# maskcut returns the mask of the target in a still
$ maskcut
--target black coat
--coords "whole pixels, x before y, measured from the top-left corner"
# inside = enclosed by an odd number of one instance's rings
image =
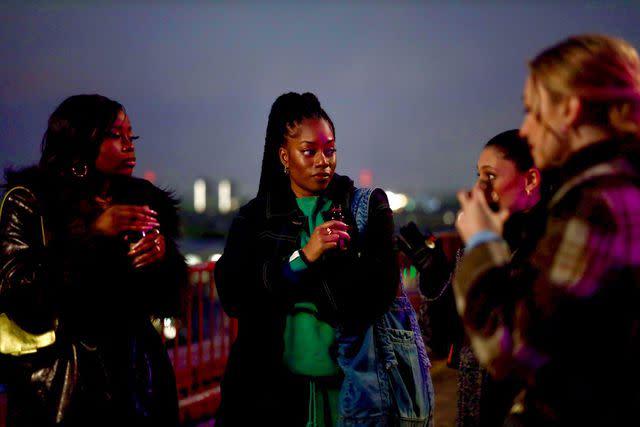
[[[42,332],[56,325],[56,343],[29,355],[6,357],[10,425],[21,426],[62,424],[66,426],[109,425],[120,422],[138,426],[176,425],[178,421],[177,397],[172,366],[160,337],[151,323],[151,316],[165,317],[176,314],[187,282],[186,265],[177,248],[178,222],[176,203],[170,195],[144,180],[122,176],[102,176],[87,182],[46,177],[36,167],[21,172],[7,174],[7,190],[18,185],[27,188],[12,191],[5,200],[0,221],[0,309],[24,329],[33,333]],[[90,232],[90,226],[102,209],[93,199],[98,192],[115,203],[147,204],[156,211],[166,243],[166,255],[163,261],[135,270],[127,256],[128,244],[121,239],[97,236]],[[41,218],[44,226],[44,245]]]
[[[323,195],[343,207],[351,238],[347,251],[328,253],[300,275],[292,274],[288,268],[290,255],[300,247],[299,235],[309,222],[299,209],[291,190],[260,195],[241,208],[231,227],[224,252],[215,268],[216,285],[225,313],[238,319],[238,336],[232,348],[222,385],[222,400],[218,418],[219,425],[248,425],[253,419],[268,425],[304,425],[308,411],[308,381],[288,372],[282,363],[283,335],[286,315],[296,301],[309,300],[314,301],[325,320],[349,328],[363,328],[386,311],[394,299],[399,282],[399,271],[393,245],[393,217],[385,193],[380,190],[374,191],[370,200],[368,226],[364,234],[359,236],[349,207],[354,188],[350,178],[336,175]],[[330,292],[323,291],[325,283]]]

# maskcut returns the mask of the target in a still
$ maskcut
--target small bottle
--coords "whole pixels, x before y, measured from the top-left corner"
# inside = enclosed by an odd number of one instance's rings
[[[342,207],[339,203],[337,206],[330,208],[328,215],[329,220],[336,220],[344,222],[345,217],[342,211]]]
[[[340,204],[336,206],[329,209],[327,216],[328,220],[337,220],[343,222],[345,221],[345,217]],[[346,241],[343,239],[339,239],[337,242],[337,247],[342,250],[346,248]]]

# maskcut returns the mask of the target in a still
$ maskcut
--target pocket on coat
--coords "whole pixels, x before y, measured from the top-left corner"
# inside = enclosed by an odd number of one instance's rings
[[[383,328],[380,334],[383,364],[386,371],[389,383],[390,397],[398,411],[399,424],[404,426],[423,425],[428,420],[430,413],[430,406],[428,392],[428,385],[424,384],[424,380],[414,332],[410,330],[387,328]]]

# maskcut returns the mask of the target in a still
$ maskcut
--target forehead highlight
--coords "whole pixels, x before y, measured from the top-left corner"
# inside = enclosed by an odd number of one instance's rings
[[[120,110],[113,124],[112,125],[113,128],[120,128],[128,124],[128,127],[131,127],[129,119],[126,113],[122,110]]]
[[[288,123],[286,127],[287,132],[284,139],[285,143],[294,139],[300,138],[299,143],[315,143],[316,141],[312,139],[306,140],[304,134],[305,132],[315,132],[315,133],[328,136],[321,142],[325,144],[330,143],[335,141],[335,139],[332,128],[327,120],[321,117],[314,117],[312,118],[304,118],[298,122]]]

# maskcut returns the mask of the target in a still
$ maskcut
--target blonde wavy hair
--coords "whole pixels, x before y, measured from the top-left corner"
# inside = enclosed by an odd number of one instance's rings
[[[583,34],[570,37],[544,50],[529,62],[530,77],[534,83],[539,83],[549,92],[552,101],[556,102],[566,96],[577,95],[582,102],[581,122],[602,126],[618,137],[630,137],[640,140],[640,61],[637,50],[623,39],[600,34]]]

